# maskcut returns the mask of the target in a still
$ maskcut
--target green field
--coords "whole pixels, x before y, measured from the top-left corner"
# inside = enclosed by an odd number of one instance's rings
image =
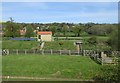
[[[40,42],[32,41],[22,41],[8,40],[3,40],[2,43],[2,48],[5,49],[32,49],[32,48],[37,46],[39,43]]]
[[[88,57],[78,56],[70,56],[48,55],[12,55],[8,56],[3,56],[2,59],[2,67],[3,73],[2,71],[3,76],[22,76],[33,77],[46,78],[50,78],[57,79],[55,78],[68,79],[73,79],[86,80],[90,80],[96,76],[96,75],[100,73],[100,71],[101,65],[96,64],[95,62]],[[2,80],[7,80],[5,79],[4,79]],[[15,80],[17,80],[16,78]]]
[[[2,41],[2,48],[5,49],[31,49],[39,45],[39,42],[37,41],[21,41],[9,40],[6,40]],[[51,50],[49,49],[58,50],[62,49],[75,50],[76,48],[77,47],[73,45],[74,41],[53,41],[51,42],[45,42],[44,50],[45,49],[46,50],[47,49]],[[59,43],[63,43],[62,44],[60,47]]]
[[[61,40],[57,40],[50,42],[45,42],[45,44],[44,49],[47,50],[52,50],[50,49],[57,50],[76,50],[76,46],[74,44],[75,41],[79,41],[77,40],[65,40],[64,41],[65,37],[58,37],[60,38],[64,38]],[[5,49],[30,49],[34,48],[39,45],[39,42],[37,41],[19,41],[15,40],[17,41],[13,40],[3,40],[2,43],[2,48]],[[99,37],[98,35],[97,39],[98,37],[98,41],[100,44],[96,46],[98,47],[97,48],[95,47],[93,46],[95,45],[86,44],[87,40],[91,37],[83,37],[83,45],[83,49],[95,49],[95,50],[99,48],[100,49],[107,48],[107,46],[102,42],[104,42],[109,38],[107,37],[101,37],[103,36]],[[75,37],[75,39],[81,39],[82,37]],[[70,39],[74,39],[74,37],[69,37]],[[101,48],[101,44],[102,44],[102,47],[104,48]],[[61,43],[62,43],[62,45],[58,44]]]

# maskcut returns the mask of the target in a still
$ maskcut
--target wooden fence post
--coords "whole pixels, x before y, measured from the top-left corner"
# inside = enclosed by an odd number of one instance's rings
[[[60,56],[61,54],[61,49],[60,51]]]
[[[18,49],[16,49],[16,53],[18,56]]]
[[[42,55],[44,55],[44,50],[42,50]]]
[[[52,48],[51,50],[51,56],[53,53]]]
[[[69,55],[71,55],[71,50],[69,50]]]
[[[85,56],[85,50],[83,50],[83,56]]]
[[[25,56],[27,53],[26,48],[25,50]]]
[[[7,50],[7,55],[11,54],[10,53],[8,49]]]
[[[101,63],[103,66],[104,60],[103,62],[104,58],[104,52],[101,52]]]

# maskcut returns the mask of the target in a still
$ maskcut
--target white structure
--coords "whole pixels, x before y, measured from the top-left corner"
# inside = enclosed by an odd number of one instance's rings
[[[52,32],[50,31],[38,31],[37,33],[37,37],[38,41],[42,40],[43,41],[52,41]]]
[[[42,50],[44,46],[45,43],[43,42],[40,47],[40,50]]]

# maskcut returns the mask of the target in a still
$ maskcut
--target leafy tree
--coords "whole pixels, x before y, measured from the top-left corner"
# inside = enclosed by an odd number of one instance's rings
[[[72,30],[76,37],[77,35],[79,37],[83,27],[83,25],[77,25],[73,27],[72,26]]]
[[[54,25],[50,25],[49,28],[50,31],[52,31],[53,37],[57,31],[56,26]]]
[[[86,31],[87,32],[92,35],[107,35],[112,33],[116,28],[116,26],[108,24],[101,24],[103,25],[99,24],[95,24],[97,25],[93,25],[90,27],[85,29]]]
[[[25,37],[28,37],[29,38],[34,36],[34,33],[31,25],[27,25],[29,26],[26,26],[26,32]]]
[[[63,33],[65,37],[66,35],[67,29],[68,29],[67,25],[63,25]]]
[[[6,26],[4,30],[5,35],[4,33],[4,35],[7,37],[16,37],[20,36],[19,25],[15,23],[12,21],[8,21],[7,23],[6,21]]]
[[[88,43],[94,45],[98,44],[97,43],[97,38],[96,37],[92,37],[88,39]]]
[[[108,41],[108,43],[112,48],[112,50],[118,50],[118,44],[119,46],[118,42],[119,44],[118,39],[119,35],[118,37],[118,31],[117,30],[113,32],[113,34],[112,32]]]
[[[119,71],[120,72],[119,60],[120,62],[120,57],[118,57],[118,64],[116,65],[104,65],[101,67],[102,73],[101,72],[99,76],[97,76],[97,79],[105,81],[111,81],[112,82],[113,81],[115,83],[120,83],[118,82],[120,79],[119,77],[120,75]],[[118,36],[119,38],[118,33],[119,35],[118,30],[114,30],[116,31],[112,32],[108,41],[109,44],[112,48],[112,50],[119,50],[118,45],[119,45],[118,42],[119,44]]]

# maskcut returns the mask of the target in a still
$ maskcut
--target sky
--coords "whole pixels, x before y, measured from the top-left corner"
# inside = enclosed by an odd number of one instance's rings
[[[116,2],[3,2],[2,5],[2,21],[8,21],[10,16],[11,17],[12,17],[16,23],[17,22],[24,23],[22,22],[29,23],[49,23],[56,22],[63,23],[61,22],[74,23],[86,23],[90,22],[99,23],[118,23],[118,3]]]
[[[3,2],[119,2],[119,0],[0,0]]]

